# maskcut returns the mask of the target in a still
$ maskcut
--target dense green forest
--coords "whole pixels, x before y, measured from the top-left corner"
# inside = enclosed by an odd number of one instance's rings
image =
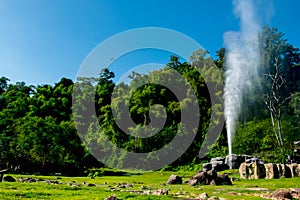
[[[213,124],[217,126],[222,122],[223,114],[223,104],[218,104],[212,109],[210,95],[223,99],[223,73],[219,73],[210,66],[216,65],[223,72],[226,49],[222,48],[217,52],[217,59],[207,58],[208,52],[203,50],[196,51],[191,57],[190,63],[181,61],[178,57],[172,56],[164,69],[154,71],[149,74],[132,73],[129,77],[130,83],[122,83],[116,86],[114,80],[114,73],[107,68],[99,72],[99,77],[78,79],[76,83],[69,79],[63,78],[53,85],[27,85],[23,82],[11,83],[9,79],[3,76],[0,80],[0,160],[1,168],[8,168],[21,172],[54,172],[58,171],[77,174],[87,168],[103,166],[89,152],[82,141],[87,145],[101,143],[102,134],[106,135],[115,145],[129,152],[150,152],[161,148],[174,138],[179,129],[183,132],[196,128],[188,122],[181,122],[180,116],[185,112],[198,117],[197,130],[192,144],[179,159],[172,163],[171,167],[201,163],[199,156],[199,151],[208,129],[210,118],[214,117]],[[258,81],[259,88],[252,88],[252,94],[245,97],[233,148],[233,153],[257,155],[268,161],[280,162],[287,155],[292,153],[292,142],[300,139],[300,54],[299,50],[287,41],[283,34],[276,29],[267,26],[259,33],[261,48],[261,64]],[[130,117],[137,126],[130,132],[139,132],[154,119],[158,120],[166,118],[166,122],[159,133],[149,138],[138,138],[125,134],[114,119]],[[215,156],[223,156],[227,154],[227,143],[225,125],[216,144],[212,146],[207,158]],[[169,88],[156,84],[149,83],[144,85],[145,80],[152,82],[159,80],[163,82],[168,82],[175,79],[177,83],[173,87],[186,92],[185,99],[179,101]],[[191,86],[195,92],[200,113],[195,113],[193,102],[190,98],[191,91],[183,80],[178,80],[175,71],[179,72]],[[115,166],[124,167],[127,161],[125,155],[112,157],[106,163],[113,162]],[[92,116],[85,116],[84,113],[92,113],[93,109],[97,112]],[[209,94],[208,87],[214,87],[214,94]],[[74,120],[84,119],[84,123],[76,124]],[[89,107],[91,98],[95,102],[93,108]],[[281,140],[278,139],[278,123],[280,127]],[[120,112],[125,107],[129,108],[128,113]],[[101,151],[106,152],[105,146],[101,145]],[[91,123],[93,117],[97,119],[97,123]],[[275,76],[280,78],[280,82],[275,82]],[[95,96],[91,93],[86,91],[95,91]],[[271,125],[275,119],[276,127]],[[201,68],[201,75],[196,68]],[[210,77],[207,81],[202,77]]]

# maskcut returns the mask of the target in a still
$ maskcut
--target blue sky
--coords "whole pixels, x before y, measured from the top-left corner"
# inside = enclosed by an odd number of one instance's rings
[[[232,4],[230,0],[197,0],[181,1],[153,0],[149,1],[133,0],[126,1],[122,0],[92,0],[88,1],[54,0],[0,0],[0,76],[8,77],[12,82],[23,81],[29,84],[53,84],[63,77],[74,79],[81,64],[89,53],[101,42],[116,34],[130,29],[144,27],[161,27],[175,30],[187,35],[194,39],[209,51],[211,55],[215,57],[215,52],[223,46],[223,33],[232,30],[239,31],[239,21],[232,12]],[[257,0],[258,10],[261,15],[261,24],[269,24],[273,27],[277,27],[281,32],[285,33],[288,41],[296,47],[300,47],[300,24],[298,10],[300,6],[300,1],[296,0],[285,1],[281,0]],[[164,65],[168,60],[168,55],[163,54],[154,58],[144,60],[139,56],[139,63],[146,62],[164,62]],[[131,63],[127,61],[124,65],[135,65],[134,56]]]

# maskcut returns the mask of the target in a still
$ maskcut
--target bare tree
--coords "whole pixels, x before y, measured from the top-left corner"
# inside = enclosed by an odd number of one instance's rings
[[[279,146],[284,157],[285,156],[284,141],[283,143],[281,124],[282,112],[282,108],[285,103],[291,98],[290,94],[284,95],[283,91],[286,87],[286,83],[285,81],[284,74],[281,69],[281,63],[279,57],[275,57],[275,62],[274,64],[275,70],[274,74],[268,73],[270,74],[264,74],[264,76],[268,77],[271,81],[271,85],[270,92],[264,95],[265,96],[264,101],[264,102],[268,109],[270,113],[271,120],[274,133]]]

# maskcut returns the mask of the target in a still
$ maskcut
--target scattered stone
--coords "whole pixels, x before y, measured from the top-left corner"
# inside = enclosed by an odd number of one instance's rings
[[[235,192],[228,192],[229,195],[240,196],[241,196],[241,193]]]
[[[207,199],[209,197],[207,193],[205,192],[201,194],[197,197],[200,199]]]
[[[126,184],[125,187],[128,188],[132,188],[133,186],[133,184]]]
[[[168,184],[182,184],[182,178],[176,175],[172,174],[169,178],[167,182],[165,183]]]
[[[96,185],[91,183],[87,183],[86,186],[91,187],[95,187]]]
[[[139,188],[141,188],[143,190],[147,189],[147,187],[143,185]]]
[[[290,192],[289,190],[285,189],[281,189],[277,190],[271,193],[269,197],[273,199],[292,199],[293,197]]]
[[[36,179],[28,177],[26,178],[20,178],[20,181],[23,182],[27,182],[32,183],[33,182],[37,182]]]
[[[192,186],[196,186],[198,182],[198,180],[196,179],[190,179],[188,182],[189,185]]]
[[[291,188],[290,190],[291,194],[294,199],[300,199],[300,188]]]
[[[166,189],[159,189],[155,191],[154,190],[153,195],[168,195],[168,190]]]
[[[119,199],[115,196],[117,195],[113,195],[113,196],[108,197],[103,200],[117,200]]]
[[[3,179],[4,182],[16,182],[16,179],[11,176],[5,176]]]

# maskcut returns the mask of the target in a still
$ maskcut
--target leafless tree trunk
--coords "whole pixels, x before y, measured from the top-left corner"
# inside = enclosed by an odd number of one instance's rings
[[[281,68],[281,64],[278,57],[276,57],[275,60],[275,73],[273,74],[263,74],[266,76],[272,81],[271,90],[269,93],[265,94],[265,98],[264,102],[268,109],[269,110],[272,123],[273,130],[277,141],[283,155],[284,157],[285,155],[284,143],[282,137],[281,120],[282,114],[281,110],[282,106],[286,103],[289,98],[290,100],[290,96],[286,97],[282,96],[281,92],[284,86],[286,86],[284,76],[280,69]]]

